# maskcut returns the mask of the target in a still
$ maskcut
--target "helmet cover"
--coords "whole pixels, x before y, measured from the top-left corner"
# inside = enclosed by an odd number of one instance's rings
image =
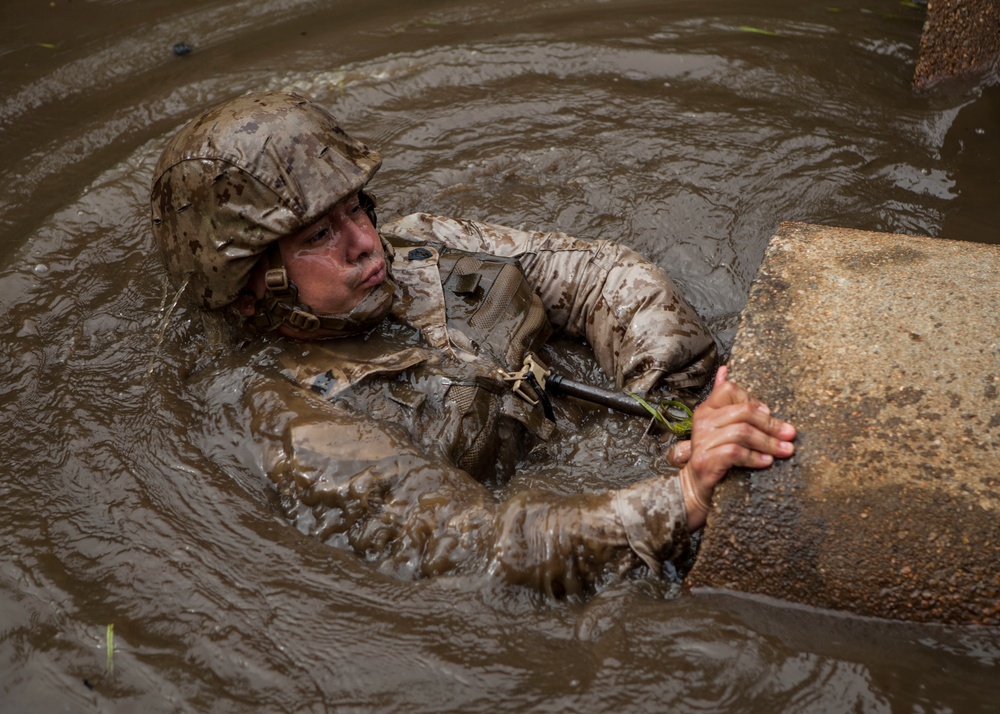
[[[244,288],[261,254],[275,241],[316,221],[338,202],[363,188],[382,164],[379,152],[350,137],[330,113],[298,94],[273,92],[251,94],[219,104],[180,130],[166,146],[156,166],[150,194],[153,235],[176,288],[187,283],[190,293],[203,308],[212,309],[232,303]]]

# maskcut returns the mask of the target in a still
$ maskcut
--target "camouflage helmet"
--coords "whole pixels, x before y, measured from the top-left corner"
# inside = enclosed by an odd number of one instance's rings
[[[219,104],[180,130],[165,148],[155,168],[150,197],[153,233],[170,276],[178,289],[187,281],[189,294],[206,310],[228,305],[239,296],[262,253],[281,237],[305,227],[324,215],[334,204],[363,188],[382,164],[379,152],[350,137],[330,113],[300,95],[274,92],[251,94]]]

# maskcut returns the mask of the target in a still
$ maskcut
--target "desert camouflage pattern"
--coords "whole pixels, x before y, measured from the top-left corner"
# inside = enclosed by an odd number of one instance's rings
[[[155,169],[151,190],[152,231],[175,287],[187,285],[185,294],[207,310],[234,302],[261,254],[274,241],[317,220],[335,203],[361,189],[381,166],[380,153],[347,135],[332,115],[303,97],[286,93],[258,93],[227,101],[210,110],[178,132],[164,150]]]
[[[716,367],[716,346],[701,320],[664,271],[629,248],[610,241],[590,242],[559,232],[529,232],[496,225],[418,213],[399,219],[384,227],[387,232],[417,240],[436,241],[468,251],[518,258],[527,278],[540,297],[554,330],[588,340],[602,369],[615,379],[617,388],[645,394],[656,387],[671,390],[699,387],[709,382]]]
[[[392,270],[399,285],[391,319],[368,337],[289,345],[279,362],[292,381],[272,380],[260,383],[250,397],[257,432],[270,454],[271,474],[297,527],[334,545],[352,549],[400,576],[419,577],[449,572],[483,572],[560,597],[585,592],[640,565],[658,571],[662,562],[681,557],[688,544],[683,496],[677,476],[651,463],[651,477],[628,488],[567,497],[531,491],[497,502],[491,487],[509,475],[525,446],[553,437],[553,425],[500,381],[495,373],[511,356],[475,338],[449,315],[436,245],[517,258],[555,330],[589,340],[601,365],[618,385],[636,390],[701,386],[715,369],[714,342],[663,271],[621,245],[579,240],[562,233],[523,232],[495,225],[416,214],[385,225],[382,233],[427,246],[419,249],[396,248]]]

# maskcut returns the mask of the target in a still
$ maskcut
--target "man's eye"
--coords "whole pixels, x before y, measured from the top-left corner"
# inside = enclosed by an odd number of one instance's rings
[[[329,229],[321,229],[312,235],[308,240],[309,244],[320,242],[326,238],[329,233]]]

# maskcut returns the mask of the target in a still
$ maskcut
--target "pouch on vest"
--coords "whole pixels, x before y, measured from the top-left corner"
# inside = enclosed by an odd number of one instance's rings
[[[461,333],[470,341],[478,354],[505,371],[521,368],[526,353],[542,349],[552,332],[543,304],[525,277],[519,261],[515,258],[468,252],[438,243],[429,243],[438,254],[438,268],[445,304],[448,331]],[[491,375],[492,387],[487,388],[482,379],[474,383],[455,382],[447,395],[462,415],[465,446],[455,456],[458,465],[476,475],[484,463],[493,461],[497,450],[505,448],[497,440],[529,441],[550,438],[554,428],[541,409],[515,397],[508,384],[497,375]],[[392,246],[402,249],[429,245],[394,236],[385,236]]]

